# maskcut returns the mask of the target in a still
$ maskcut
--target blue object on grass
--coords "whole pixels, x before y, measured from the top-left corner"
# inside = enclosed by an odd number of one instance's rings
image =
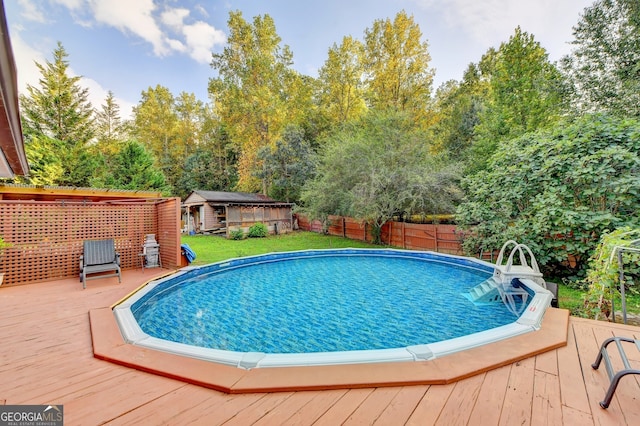
[[[192,263],[196,258],[196,255],[194,251],[186,244],[181,244],[181,248],[188,262],[188,263]]]

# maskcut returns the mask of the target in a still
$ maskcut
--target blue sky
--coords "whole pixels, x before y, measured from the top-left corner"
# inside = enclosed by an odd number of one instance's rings
[[[40,75],[34,63],[45,64],[59,40],[69,55],[71,74],[82,76],[81,84],[88,87],[94,107],[100,107],[110,89],[121,106],[121,115],[126,118],[141,98],[141,92],[160,83],[176,95],[185,90],[206,103],[208,79],[216,75],[210,66],[211,52],[219,53],[224,48],[228,31],[227,22],[230,11],[240,10],[248,22],[258,15],[268,14],[274,19],[278,34],[293,52],[295,69],[304,74],[314,76],[327,58],[328,49],[348,34],[362,40],[364,31],[379,19],[394,18],[398,11],[405,10],[419,25],[432,57],[431,65],[436,71],[433,89],[449,79],[460,80],[469,62],[477,62],[488,49],[508,40],[517,26],[532,34],[548,52],[552,62],[570,52],[573,28],[584,8],[593,4],[594,0],[327,0],[320,1],[284,0],[5,0],[4,4],[18,71],[19,89],[23,92],[27,84],[36,85]]]

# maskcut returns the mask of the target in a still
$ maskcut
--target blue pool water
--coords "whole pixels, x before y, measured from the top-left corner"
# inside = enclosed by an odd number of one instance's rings
[[[132,304],[131,311],[142,330],[152,337],[196,346],[242,352],[291,353],[343,351],[396,348],[442,341],[513,323],[517,319],[501,302],[477,307],[462,295],[491,276],[491,271],[429,257],[420,259],[406,256],[385,255],[344,254],[327,256],[304,256],[292,259],[284,257],[265,262],[219,267],[179,281],[168,280]]]

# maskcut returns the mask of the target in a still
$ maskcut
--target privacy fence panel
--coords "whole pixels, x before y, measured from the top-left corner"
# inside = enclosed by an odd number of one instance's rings
[[[83,250],[83,240],[114,238],[116,249],[120,254],[123,269],[139,267],[141,247],[146,234],[156,234],[159,240],[163,266],[176,267],[179,263],[179,198],[160,201],[109,203],[25,201],[0,201],[0,234],[11,246],[4,249],[0,255],[0,271],[5,273],[3,286],[79,275],[79,258]]]
[[[381,239],[384,244],[401,248],[433,251],[452,254],[462,254],[460,234],[456,233],[456,225],[432,224],[419,224],[389,221],[384,224],[381,231]],[[371,225],[351,218],[339,216],[329,216],[326,231],[330,235],[341,236],[356,240],[372,242],[373,238],[371,231]],[[300,229],[314,232],[323,232],[323,224],[318,221],[310,221],[305,217],[298,214],[297,220]]]

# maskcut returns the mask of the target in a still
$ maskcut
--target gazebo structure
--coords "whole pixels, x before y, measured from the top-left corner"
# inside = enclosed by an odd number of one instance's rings
[[[159,192],[87,188],[0,184],[0,235],[10,246],[4,249],[0,258],[0,272],[5,274],[3,286],[79,276],[79,258],[83,251],[83,241],[95,239],[113,239],[117,250],[121,256],[121,268],[125,269],[141,267],[141,255],[147,235],[153,234],[159,245],[161,264],[166,268],[176,268],[182,265],[180,242],[180,198],[163,198]]]

